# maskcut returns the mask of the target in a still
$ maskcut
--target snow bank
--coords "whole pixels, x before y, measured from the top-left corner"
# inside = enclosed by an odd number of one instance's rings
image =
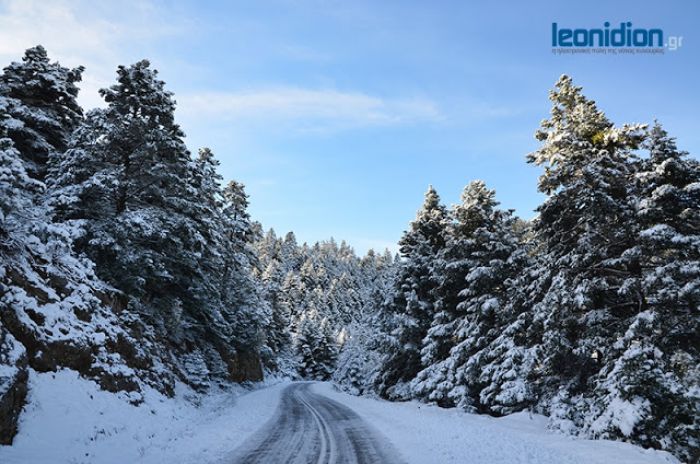
[[[444,464],[604,464],[660,464],[679,463],[677,459],[667,452],[646,449],[626,443],[602,440],[585,440],[551,432],[546,429],[547,417],[518,413],[500,418],[466,413],[456,409],[445,409],[416,402],[396,403],[349,395],[338,391],[331,383],[315,384],[314,390],[350,407],[391,441],[409,464],[439,463]]]
[[[284,382],[251,392],[241,386],[200,396],[184,386],[179,385],[174,398],[169,398],[152,389],[144,390],[144,403],[139,406],[130,405],[128,395],[101,391],[96,383],[80,377],[73,370],[63,370],[55,373],[38,373],[30,371],[30,392],[27,405],[20,420],[19,431],[13,446],[0,446],[0,461],[4,464],[45,464],[68,463],[72,464],[175,463],[195,463],[200,464],[220,462],[274,414]]]

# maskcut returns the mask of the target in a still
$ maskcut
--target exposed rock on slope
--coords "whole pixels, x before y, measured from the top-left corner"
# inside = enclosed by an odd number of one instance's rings
[[[0,321],[0,444],[11,444],[13,438],[17,431],[17,420],[26,397],[27,391],[27,359],[25,349],[6,329]]]

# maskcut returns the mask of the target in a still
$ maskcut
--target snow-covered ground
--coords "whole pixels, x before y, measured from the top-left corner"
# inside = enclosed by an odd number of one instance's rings
[[[182,386],[173,400],[147,390],[144,403],[138,407],[130,405],[126,399],[100,390],[95,383],[82,379],[73,371],[65,370],[57,373],[31,374],[30,402],[21,420],[20,431],[13,446],[0,446],[0,462],[4,464],[155,463],[186,463],[209,464],[228,462],[234,449],[244,442],[273,415],[286,382],[264,385],[252,391],[241,388],[204,396],[198,408],[185,398],[193,393]],[[517,414],[503,418],[481,416],[414,403],[393,403],[348,395],[337,391],[331,383],[313,385],[314,390],[349,407],[390,440],[408,463],[442,463],[495,464],[499,463],[580,464],[614,463],[619,464],[666,464],[679,462],[667,453],[648,450],[619,442],[580,440],[547,432],[544,417]]]
[[[656,464],[679,463],[670,453],[644,449],[627,443],[599,440],[582,440],[546,431],[546,417],[520,413],[500,418],[465,413],[455,409],[445,409],[415,402],[395,403],[348,395],[337,391],[332,384],[314,385],[314,391],[327,396],[351,408],[390,440],[400,452],[408,463],[473,464]]]
[[[100,390],[94,382],[80,378],[75,371],[65,370],[54,373],[30,373],[30,392],[29,403],[20,420],[20,430],[12,446],[0,446],[0,464],[54,464],[195,463],[200,464],[221,462],[274,414],[282,387],[287,383],[279,383],[252,391],[241,388],[204,396],[198,408],[185,398],[193,393],[184,387],[180,388],[175,398],[170,399],[152,390],[145,393],[145,402],[139,406],[131,406],[126,398]]]

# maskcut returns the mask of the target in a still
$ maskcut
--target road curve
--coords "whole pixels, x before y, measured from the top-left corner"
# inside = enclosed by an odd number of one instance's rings
[[[283,464],[391,464],[400,462],[388,441],[368,425],[351,409],[329,398],[310,391],[311,382],[298,382],[290,385],[283,390],[280,403],[274,417],[257,432],[253,436],[251,440],[239,448],[234,455],[233,464]]]

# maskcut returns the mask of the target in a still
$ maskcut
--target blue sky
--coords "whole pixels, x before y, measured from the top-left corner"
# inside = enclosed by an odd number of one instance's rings
[[[546,94],[561,73],[569,73],[615,122],[648,122],[657,117],[686,151],[700,153],[700,87],[697,83],[700,64],[699,4],[695,2],[472,2],[257,1],[241,2],[74,2],[27,0],[0,0],[0,58],[3,64],[20,57],[25,48],[41,42],[63,64],[87,66],[81,101],[87,108],[101,104],[96,89],[112,83],[116,66],[147,57],[153,62],[179,103],[177,118],[185,130],[191,150],[209,145],[221,161],[221,174],[247,184],[253,217],[281,233],[293,229],[300,240],[345,239],[361,253],[369,247],[393,247],[415,212],[429,183],[435,186],[446,204],[457,203],[462,187],[472,179],[484,179],[496,192],[502,205],[529,219],[542,197],[535,191],[539,169],[526,164],[524,156],[538,146],[532,135],[550,109]],[[683,36],[683,47],[661,56],[556,56],[551,52],[551,23],[557,21],[561,27],[601,27],[603,22],[629,21],[642,28],[662,27],[666,35]]]

